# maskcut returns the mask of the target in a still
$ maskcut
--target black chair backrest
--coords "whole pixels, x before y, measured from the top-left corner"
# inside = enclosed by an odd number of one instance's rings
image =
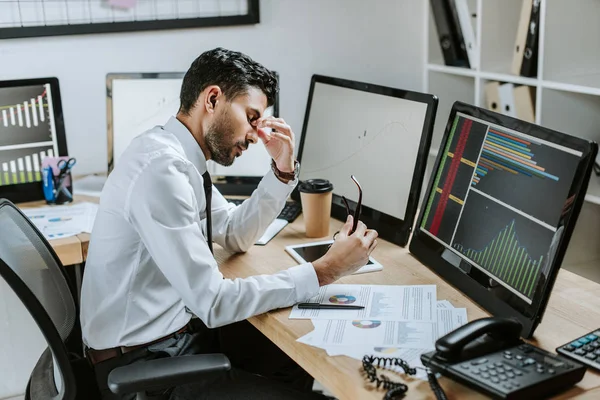
[[[58,394],[54,399],[75,399],[76,385],[75,378],[69,360],[69,356],[64,342],[71,333],[76,320],[76,309],[74,300],[61,263],[51,246],[30,220],[11,202],[5,199],[0,199],[0,275],[23,303],[40,329],[46,340],[53,357],[55,371],[59,371],[61,384],[57,385]]]

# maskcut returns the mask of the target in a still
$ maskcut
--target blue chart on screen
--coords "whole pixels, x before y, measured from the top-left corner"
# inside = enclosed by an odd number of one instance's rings
[[[363,329],[370,329],[375,328],[381,325],[381,321],[375,320],[355,320],[353,321],[352,322],[353,326]]]
[[[350,304],[355,302],[356,300],[357,299],[353,296],[345,295],[334,295],[329,298],[329,302],[331,303],[340,304]]]

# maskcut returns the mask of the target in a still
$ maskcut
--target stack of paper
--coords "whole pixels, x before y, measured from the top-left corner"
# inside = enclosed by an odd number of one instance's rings
[[[344,355],[360,360],[366,355],[401,358],[408,362],[412,367],[422,366],[420,359],[420,354],[433,350],[437,339],[467,322],[466,308],[454,308],[448,300],[437,301],[435,285],[402,286],[390,285],[347,285],[335,284],[322,287],[318,295],[311,299],[310,303],[354,305],[361,305],[365,308],[359,310],[309,309],[300,309],[295,305],[291,312],[290,319],[312,319],[315,330],[298,339],[299,342],[324,349],[331,356]],[[425,372],[420,370],[418,377],[425,379]]]
[[[23,213],[32,221],[37,228],[48,240],[73,236],[82,233],[91,233],[91,232],[98,208],[97,204],[85,202],[71,205],[57,206],[49,206],[34,208],[28,208],[22,209]]]

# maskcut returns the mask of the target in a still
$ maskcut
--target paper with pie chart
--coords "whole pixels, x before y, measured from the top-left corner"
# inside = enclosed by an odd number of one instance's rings
[[[436,322],[392,321],[385,321],[368,319],[330,320],[313,320],[314,330],[296,340],[301,343],[325,350],[328,356],[347,356],[360,361],[366,355],[389,358],[401,358],[413,367],[423,367],[420,355],[433,349],[437,339],[467,323],[467,312],[465,308],[455,308],[448,300],[440,300],[436,302]],[[417,369],[418,373],[414,378],[427,380],[424,369]],[[346,294],[344,299],[336,299],[336,301],[353,301],[349,298],[354,296]]]
[[[366,344],[371,344],[381,346],[392,346],[400,348],[407,348],[424,349],[431,348],[437,335],[436,324],[428,322],[386,321],[363,319],[357,320],[312,320],[315,327],[313,338],[314,342],[309,344],[316,346],[362,346]]]
[[[360,310],[308,309],[299,309],[297,305],[293,307],[289,319],[343,319],[389,321],[435,322],[437,317],[436,310],[436,285],[414,285],[410,286],[388,285],[355,285],[334,284],[321,287],[318,294],[307,302],[323,304],[358,305],[366,307]]]

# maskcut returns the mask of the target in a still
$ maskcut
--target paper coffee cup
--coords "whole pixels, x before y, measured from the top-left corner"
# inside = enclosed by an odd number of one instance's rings
[[[333,185],[327,179],[310,179],[300,183],[298,187],[301,197],[302,209],[306,232],[306,236],[310,238],[319,238],[329,236]]]

